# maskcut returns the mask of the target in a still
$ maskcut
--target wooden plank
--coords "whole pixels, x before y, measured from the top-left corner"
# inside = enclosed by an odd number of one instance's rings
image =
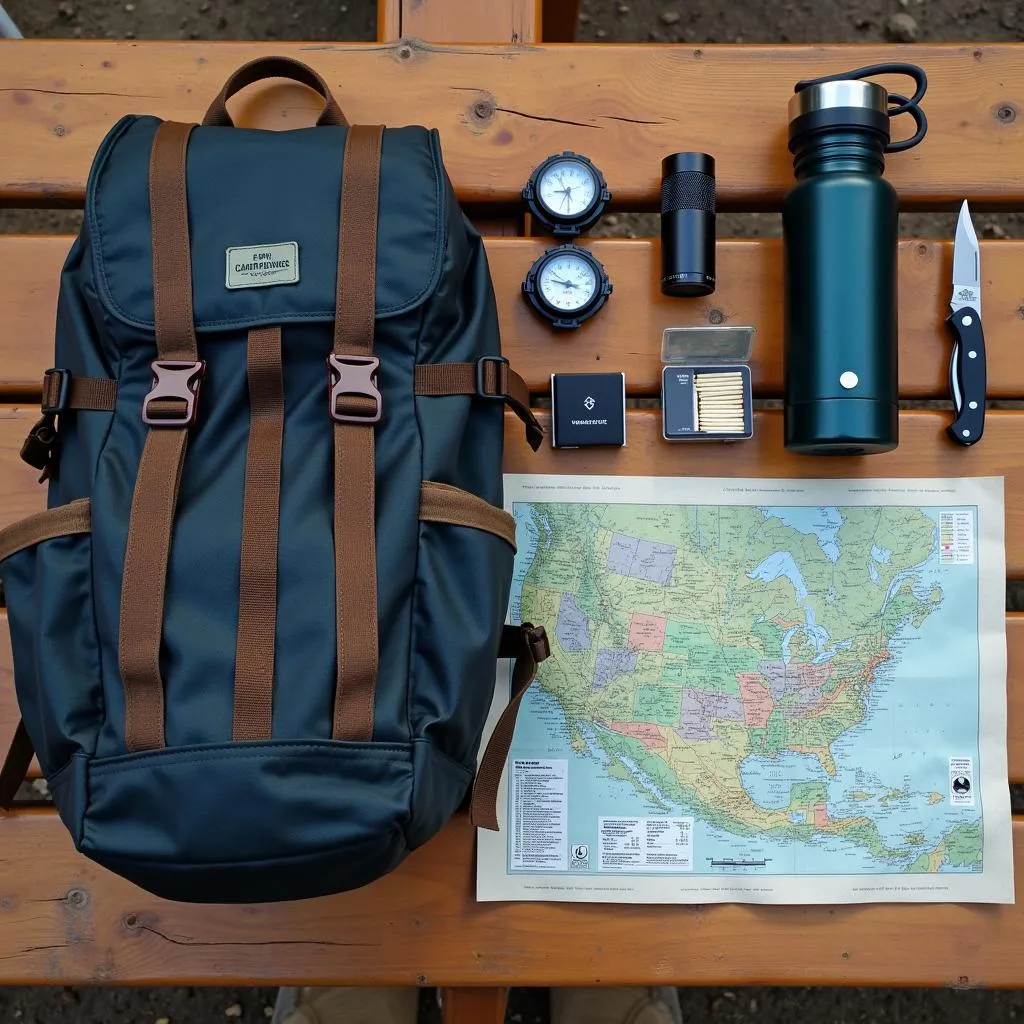
[[[487,238],[487,251],[495,286],[504,352],[537,394],[548,390],[550,372],[625,371],[630,394],[659,393],[661,332],[667,325],[750,324],[757,328],[752,369],[758,395],[782,394],[782,252],[778,239],[725,239],[718,244],[719,290],[707,299],[680,300],[662,296],[657,286],[658,240],[597,239],[587,243],[608,270],[616,288],[604,310],[575,333],[555,332],[540,321],[522,300],[521,283],[532,261],[551,243],[545,239]],[[53,328],[60,269],[71,239],[59,236],[0,236],[0,391],[23,393],[38,390],[43,370],[53,363]],[[951,287],[952,242],[905,240],[900,247],[900,296],[901,394],[906,398],[949,398],[947,373],[951,343],[945,324]],[[988,349],[990,398],[1024,397],[1024,240],[982,241],[985,328]]]
[[[95,866],[73,851],[67,832],[53,814],[38,814],[0,817],[0,981],[15,984],[134,983],[417,985],[466,986],[636,984],[862,984],[957,986],[1011,986],[1021,984],[1024,953],[1024,906],[894,904],[857,907],[625,906],[474,902],[474,834],[461,815],[394,873],[362,889],[321,900],[246,906],[200,906],[162,901]],[[1017,884],[1024,878],[1024,821],[1013,823]]]
[[[580,0],[543,0],[541,36],[546,43],[570,43],[575,41],[579,20]]]
[[[507,1000],[507,988],[442,988],[441,993],[443,1016],[443,1024],[504,1024]]]
[[[532,42],[540,38],[540,0],[431,0],[383,0],[388,3],[384,18],[378,17],[378,38],[382,41],[413,39],[459,44],[504,43],[514,45]]]
[[[540,39],[540,0],[378,0],[378,42],[395,42],[406,36],[436,43],[503,43],[520,44],[536,42]]]
[[[711,151],[717,158],[719,207],[727,209],[776,206],[794,178],[785,141],[788,102],[797,79],[896,58],[904,52],[894,47],[612,46],[446,47],[406,40],[387,45],[275,43],[272,51],[306,59],[325,75],[351,121],[424,123],[441,129],[447,166],[464,200],[519,204],[519,193],[532,168],[550,153],[572,148],[587,153],[603,170],[620,207],[654,207],[659,191],[661,157],[681,147]],[[9,203],[81,203],[87,169],[102,137],[124,112],[149,112],[183,121],[199,118],[232,69],[269,49],[259,42],[25,41],[0,42],[0,101],[7,145],[0,175],[0,199]],[[1024,78],[1018,73],[1024,53],[1021,45],[915,46],[913,57],[929,71],[930,86],[925,105],[932,128],[922,147],[888,160],[887,177],[898,187],[906,207],[953,206],[967,195],[977,208],[1024,206],[1024,180],[1019,173],[1024,151]],[[243,123],[286,128],[308,123],[319,100],[297,85],[272,84],[247,91],[234,105]]]
[[[378,0],[377,17],[377,41],[383,43],[388,43],[396,41],[401,38],[401,22],[402,0]]]

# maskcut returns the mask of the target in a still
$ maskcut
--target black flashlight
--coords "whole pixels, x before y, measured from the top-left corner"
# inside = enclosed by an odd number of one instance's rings
[[[662,162],[661,227],[662,293],[671,296],[702,296],[715,291],[715,216],[716,202],[714,157],[698,152],[679,152],[665,157]]]

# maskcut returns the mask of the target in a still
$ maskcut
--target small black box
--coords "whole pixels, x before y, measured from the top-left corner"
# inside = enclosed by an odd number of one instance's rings
[[[625,446],[625,373],[591,373],[579,374],[557,373],[551,375],[552,429],[552,447],[569,448],[587,446]]]

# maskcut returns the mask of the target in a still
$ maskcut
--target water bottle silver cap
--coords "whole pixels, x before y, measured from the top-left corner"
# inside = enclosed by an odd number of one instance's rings
[[[886,115],[888,108],[888,94],[886,89],[878,83],[862,80],[841,80],[812,85],[794,94],[789,101],[789,117],[791,121],[803,115],[817,111],[841,108],[857,108],[876,111]]]

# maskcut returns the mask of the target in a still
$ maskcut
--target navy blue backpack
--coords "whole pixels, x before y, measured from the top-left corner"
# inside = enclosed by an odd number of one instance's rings
[[[84,224],[62,271],[54,366],[43,379],[42,417],[26,441],[23,457],[48,479],[48,509],[0,532],[0,573],[9,609],[17,689],[23,720],[0,781],[0,799],[9,805],[35,751],[63,821],[82,853],[161,897],[209,903],[305,898],[359,886],[391,870],[443,825],[471,788],[498,657],[517,657],[515,694],[480,776],[474,801],[477,821],[494,828],[494,801],[519,698],[548,649],[542,628],[504,626],[515,545],[515,521],[501,508],[504,408],[518,414],[535,449],[542,440],[525,385],[502,358],[492,286],[482,240],[462,214],[445,171],[436,130],[348,126],[320,76],[287,58],[264,58],[237,71],[199,126],[128,115],[105,138],[89,175]],[[326,102],[317,126],[285,133],[234,128],[225,103],[239,87],[278,75],[316,88]]]

